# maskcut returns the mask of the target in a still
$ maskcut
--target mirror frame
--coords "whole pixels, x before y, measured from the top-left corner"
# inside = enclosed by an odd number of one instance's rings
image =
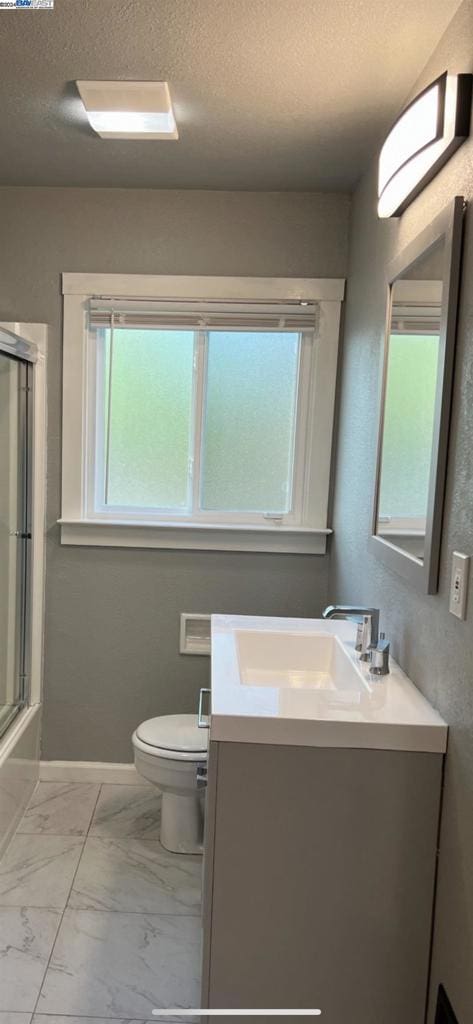
[[[466,205],[463,197],[457,196],[416,238],[387,268],[386,285],[387,289],[386,320],[382,358],[381,392],[379,408],[376,471],[370,549],[381,561],[423,593],[434,594],[438,589],[439,562],[446,477],[459,293],[463,222]],[[443,238],[444,240],[442,309],[440,322],[438,376],[436,388],[432,453],[428,493],[424,557],[423,561],[376,534],[381,468],[387,374],[389,337],[392,311],[392,288],[396,280]]]

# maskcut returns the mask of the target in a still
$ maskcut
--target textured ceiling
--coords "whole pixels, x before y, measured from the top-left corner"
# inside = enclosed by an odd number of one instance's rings
[[[25,185],[288,190],[342,190],[352,188],[459,5],[459,0],[55,0],[55,11],[0,11],[0,184]],[[164,79],[170,82],[180,134],[178,142],[100,140],[89,127],[74,86],[75,79]]]

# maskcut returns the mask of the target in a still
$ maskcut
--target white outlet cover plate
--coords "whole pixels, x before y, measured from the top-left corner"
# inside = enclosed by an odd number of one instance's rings
[[[466,616],[466,610],[468,591],[468,584],[470,560],[470,556],[457,552],[453,552],[450,592],[449,612],[461,620],[464,620]]]

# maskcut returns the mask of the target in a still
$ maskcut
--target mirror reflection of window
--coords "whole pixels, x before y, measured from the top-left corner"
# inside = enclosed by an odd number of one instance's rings
[[[423,560],[434,433],[435,404],[438,376],[439,341],[442,298],[442,271],[443,243],[439,242],[391,286],[391,317],[387,342],[384,412],[378,503],[377,534],[421,561]]]

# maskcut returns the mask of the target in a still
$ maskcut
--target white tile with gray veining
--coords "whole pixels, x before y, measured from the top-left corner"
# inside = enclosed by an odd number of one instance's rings
[[[31,1012],[4,1012],[0,1011],[0,1024],[30,1024],[31,1018]]]
[[[0,906],[11,906],[46,907],[60,910],[65,907],[84,843],[83,838],[72,836],[40,835],[16,834],[0,862]]]
[[[0,1011],[33,1011],[36,1003],[56,935],[61,916],[60,912],[48,909],[28,908],[0,908]]]
[[[125,836],[138,838],[159,839],[160,827],[160,794],[154,787],[146,786],[141,787],[133,786],[104,784],[102,788],[90,829],[90,836],[108,837]]]
[[[127,1018],[94,1017],[66,1016],[37,1013],[32,1016],[27,1014],[24,1021],[17,1021],[10,1019],[3,1022],[1,1013],[0,1016],[0,1024],[29,1024],[31,1018],[31,1024],[200,1024],[201,1016],[186,1015],[181,1017],[177,1014],[170,1017],[165,1015],[165,1012],[154,1015],[152,1020],[139,1020]],[[14,1019],[15,1014],[4,1015]]]
[[[31,799],[28,807],[18,829],[18,833],[27,834],[36,833],[62,835],[85,835],[89,827],[101,786],[95,784],[40,782]]]
[[[202,859],[197,856],[176,855],[168,852],[155,840],[88,837],[69,901],[69,906],[76,909],[90,909],[129,912],[196,915],[200,913]]]
[[[122,1024],[158,1024],[165,1024],[170,1021],[174,1024],[199,1024],[200,1017],[189,1015],[183,1016],[177,1015],[170,1017],[166,1017],[163,1011],[163,1014],[155,1015],[152,1020],[139,1020],[127,1018],[113,1018],[87,1017],[54,1015],[35,1013],[31,1019],[31,1024],[87,1024]],[[22,1016],[13,1014],[3,1015],[9,1019],[3,1021],[0,1013],[0,1024],[29,1024],[31,1014],[23,1015],[25,1020],[15,1021],[15,1016]]]
[[[153,1008],[194,1007],[199,1005],[200,947],[200,919],[194,916],[166,916],[83,911],[66,909],[37,1007],[38,1012],[50,1014],[143,1019],[151,1018]]]

